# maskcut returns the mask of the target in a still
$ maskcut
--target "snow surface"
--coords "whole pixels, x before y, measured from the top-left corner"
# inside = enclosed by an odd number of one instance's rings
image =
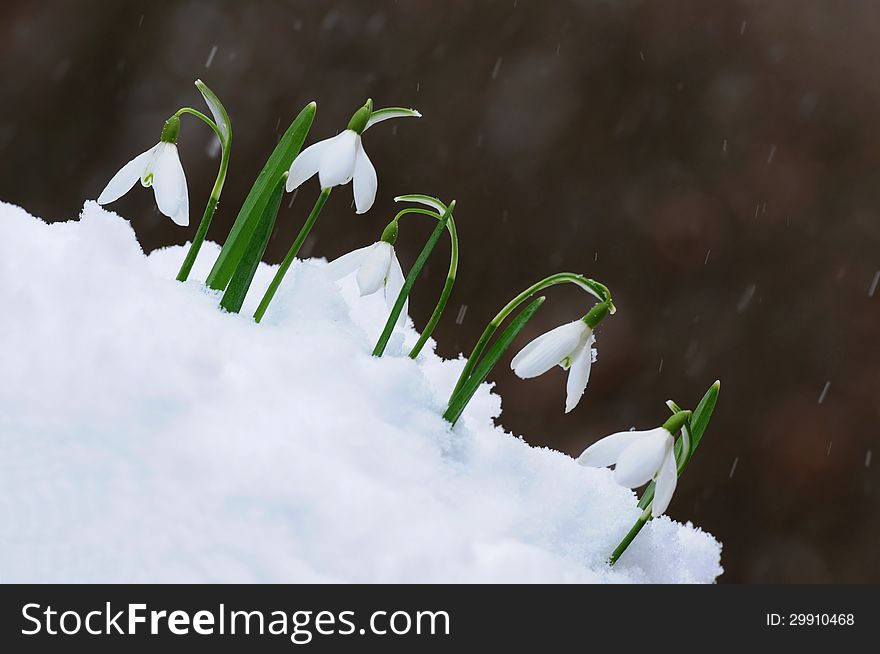
[[[614,569],[603,562],[639,514],[633,492],[615,484],[609,471],[584,468],[559,452],[531,447],[493,423],[501,411],[501,399],[484,383],[457,428],[451,431],[440,415],[463,360],[446,361],[427,349],[416,362],[406,357],[404,345],[418,338],[411,326],[394,338],[382,360],[369,355],[386,310],[381,297],[359,298],[353,277],[337,287],[322,273],[323,259],[295,263],[261,326],[248,317],[275,269],[262,264],[242,315],[225,314],[201,283],[219,249],[206,243],[188,284],[172,281],[185,251],[178,246],[144,255],[127,221],[87,201],[79,220],[49,225],[12,205],[0,204],[0,579],[12,582],[712,582],[720,573],[720,544],[707,533],[664,517],[649,524]]]

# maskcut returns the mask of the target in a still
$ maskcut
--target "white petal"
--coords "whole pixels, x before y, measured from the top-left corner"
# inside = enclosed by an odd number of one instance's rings
[[[177,145],[169,143],[160,143],[152,163],[153,187],[158,208],[164,214],[169,217],[178,225],[185,226],[189,225],[188,206],[188,194],[185,176],[179,157]]]
[[[663,460],[661,467],[656,479],[655,493],[652,505],[652,517],[658,517],[664,513],[668,507],[676,487],[677,483],[677,467],[674,454],[673,440],[670,438],[666,453]]]
[[[389,309],[393,307],[404,284],[405,278],[396,253],[392,253],[392,259],[387,281],[385,287],[385,299]],[[404,303],[396,325],[398,328],[404,325],[408,315],[408,297]]]
[[[615,463],[623,451],[645,436],[649,431],[635,431],[631,430],[612,434],[599,440],[589,447],[576,460],[582,465],[592,467],[606,467]]]
[[[524,379],[535,377],[547,372],[575,351],[587,326],[581,319],[558,327],[538,337],[524,347],[511,361],[511,369],[520,377]]]
[[[668,442],[672,437],[666,430],[661,427],[646,432],[642,438],[623,450],[617,460],[615,471],[615,479],[619,484],[632,488],[638,487],[646,483],[656,475],[662,464]]]
[[[318,172],[321,159],[328,145],[332,139],[326,139],[310,146],[299,153],[290,166],[286,183],[286,191],[291,192]]]
[[[584,392],[588,382],[591,370],[592,358],[591,344],[593,339],[589,338],[572,361],[569,371],[566,388],[567,395],[565,412],[568,413],[576,407]]]
[[[125,165],[113,176],[99,196],[97,200],[98,204],[103,205],[113,202],[129,191],[140,178],[143,173],[146,169],[158,145],[142,153],[130,161]]]
[[[387,242],[381,241],[374,244],[363,260],[357,272],[357,281],[361,296],[373,294],[383,288],[388,277],[393,255],[393,247]]]
[[[366,213],[373,205],[377,189],[377,175],[375,169],[367,155],[360,139],[358,139],[356,153],[353,182],[353,189],[357,215]]]
[[[354,250],[336,259],[328,264],[325,268],[325,274],[332,280],[337,281],[356,271],[360,266],[367,254],[375,245],[375,243],[368,246]]]
[[[592,329],[587,326],[583,331],[577,345],[570,356],[565,357],[562,361],[559,362],[559,366],[566,371],[570,368],[574,360],[580,353],[582,348],[586,346],[591,346],[595,341],[593,334]],[[592,357],[592,348],[590,348],[590,354]]]
[[[346,184],[351,180],[354,170],[356,150],[360,136],[351,130],[345,130],[338,135],[327,141],[325,148],[321,154],[318,173],[321,187],[326,188]]]

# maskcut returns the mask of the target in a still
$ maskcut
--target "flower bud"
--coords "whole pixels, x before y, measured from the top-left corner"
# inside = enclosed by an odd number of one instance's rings
[[[176,144],[178,139],[180,128],[180,118],[176,115],[172,115],[165,123],[162,130],[160,138],[161,142]]]
[[[381,236],[380,241],[395,245],[399,231],[398,220],[394,220],[389,223],[383,231]]]
[[[351,130],[358,134],[363,132],[372,113],[373,107],[372,99],[367,99],[366,103],[361,108],[356,111],[350,120],[347,129]]]

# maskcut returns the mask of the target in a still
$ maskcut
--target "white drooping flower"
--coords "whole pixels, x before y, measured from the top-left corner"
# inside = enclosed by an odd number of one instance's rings
[[[394,117],[421,116],[416,110],[394,108],[372,111],[372,102],[368,101],[353,117],[347,129],[333,137],[309,146],[296,157],[289,168],[286,189],[289,193],[318,173],[321,189],[344,185],[353,180],[353,190],[357,215],[368,211],[373,205],[377,189],[377,173],[363,147],[361,134],[375,124]]]
[[[387,241],[381,240],[373,244],[350,252],[330,262],[326,268],[326,273],[332,280],[337,281],[356,272],[356,279],[361,296],[370,295],[381,290],[389,308],[393,307],[403,286],[405,278],[393,245]],[[408,299],[404,304],[398,320],[398,325],[406,319],[408,304]]]
[[[663,514],[668,507],[677,484],[677,465],[674,452],[674,435],[663,426],[651,430],[619,432],[603,438],[586,449],[577,459],[580,464],[592,467],[604,467],[615,464],[614,476],[616,481],[622,485],[632,488],[639,487],[654,479],[656,484],[652,508],[652,516],[657,517]]]
[[[189,226],[189,206],[187,185],[176,142],[179,119],[173,118],[167,122],[162,134],[162,139],[158,144],[131,160],[114,175],[97,199],[98,204],[105,205],[113,202],[128,192],[139,179],[143,187],[153,187],[156,202],[160,211],[181,226]]]
[[[556,328],[538,337],[525,346],[511,361],[511,368],[516,375],[523,379],[532,378],[543,374],[557,365],[569,371],[565,412],[569,412],[575,408],[583,394],[587,385],[595,352],[592,347],[595,340],[592,330],[582,318]]]

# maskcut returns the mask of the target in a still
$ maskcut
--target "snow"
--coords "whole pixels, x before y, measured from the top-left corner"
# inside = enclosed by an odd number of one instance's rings
[[[0,577],[8,582],[711,582],[720,574],[720,544],[709,534],[665,517],[648,524],[618,564],[610,569],[604,561],[639,514],[633,492],[614,483],[610,471],[584,468],[560,452],[532,447],[497,426],[502,400],[484,383],[457,427],[451,430],[440,415],[463,360],[442,360],[427,347],[417,362],[407,358],[405,346],[418,338],[411,325],[392,339],[385,358],[369,356],[384,321],[382,297],[359,298],[353,277],[336,286],[323,274],[323,259],[295,263],[261,326],[248,318],[275,269],[262,264],[242,316],[218,311],[218,298],[201,284],[219,248],[207,242],[186,285],[172,281],[185,251],[178,246],[144,255],[128,222],[88,201],[78,221],[47,224],[12,205],[0,203]]]

